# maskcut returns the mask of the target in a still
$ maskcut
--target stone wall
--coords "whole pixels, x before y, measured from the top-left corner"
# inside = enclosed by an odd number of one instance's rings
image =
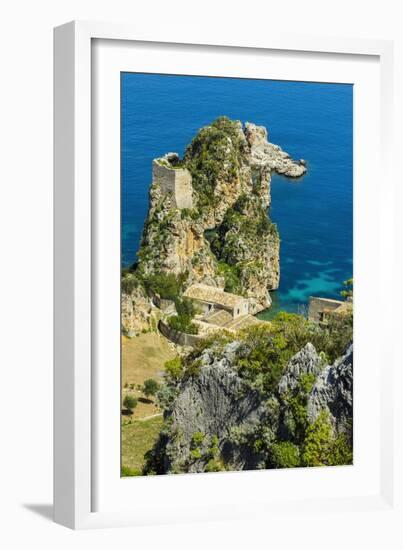
[[[174,329],[170,327],[164,322],[161,319],[158,326],[160,331],[166,338],[175,343],[182,346],[186,346],[193,347],[197,345],[203,338],[203,337],[196,335],[192,335],[181,332]]]
[[[159,159],[153,160],[153,182],[157,182],[160,186],[162,191],[166,194],[170,196],[174,207],[181,209],[186,208],[193,208],[192,191],[193,193],[191,173],[187,169],[181,168],[175,169],[161,164]]]

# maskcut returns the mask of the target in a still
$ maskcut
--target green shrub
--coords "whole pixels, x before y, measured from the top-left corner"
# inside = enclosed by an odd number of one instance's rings
[[[136,275],[130,272],[127,272],[122,275],[121,282],[121,292],[130,295],[140,284],[139,280]]]
[[[148,398],[151,396],[154,396],[157,392],[159,388],[159,384],[156,380],[151,378],[144,381],[143,385],[142,390],[145,396]]]
[[[198,334],[198,326],[192,322],[190,317],[186,315],[179,315],[175,316],[168,317],[168,325],[175,330],[189,334],[194,335]]]
[[[242,288],[240,277],[240,271],[238,267],[229,265],[225,261],[221,260],[218,264],[218,268],[217,271],[218,275],[223,276],[225,280],[225,284],[224,291],[237,294],[241,294]]]
[[[176,310],[178,315],[184,317],[184,316],[189,318],[189,320],[193,319],[197,312],[197,309],[192,300],[185,298],[181,298],[177,297],[175,300],[175,304]]]
[[[182,376],[184,368],[182,361],[180,356],[178,356],[174,358],[165,362],[165,371],[170,379],[175,382],[179,380]]]
[[[300,455],[298,446],[288,441],[278,442],[271,445],[270,450],[270,458],[271,464],[273,468],[290,468],[299,466],[300,462]]]
[[[132,412],[136,407],[138,403],[138,399],[133,396],[129,394],[127,394],[124,399],[123,404],[123,405],[128,411]]]
[[[331,447],[331,451],[329,454],[328,465],[334,466],[339,465],[351,465],[353,462],[353,453],[352,444],[349,437],[343,433],[338,436],[333,442]]]
[[[157,392],[156,397],[158,401],[159,406],[160,406],[164,409],[170,408],[174,402],[177,393],[172,385],[168,384],[161,384]]]
[[[300,376],[300,378],[299,383],[301,392],[306,394],[310,393],[312,389],[316,379],[315,375],[312,373],[305,373]]]
[[[199,213],[196,209],[184,208],[182,209],[181,210],[181,218],[182,220],[186,219],[195,220],[199,218]]]
[[[191,455],[193,459],[200,459],[202,457],[202,453],[200,448],[195,448],[190,451],[190,455]]]
[[[260,325],[244,331],[240,335],[244,343],[238,352],[239,358],[237,363],[238,371],[241,377],[253,384],[258,378],[260,381],[259,387],[265,392],[272,393],[277,387],[285,366],[290,355],[287,349],[287,340],[280,334],[276,334],[272,329],[270,325]]]
[[[346,465],[352,464],[353,460],[353,451],[351,434],[342,433],[335,438],[327,411],[322,411],[314,422],[307,428],[305,440],[303,446],[302,461],[305,466],[323,466]]]
[[[191,447],[193,448],[200,447],[200,446],[203,442],[205,438],[205,434],[202,432],[198,431],[193,434],[191,441]]]
[[[159,295],[161,298],[166,299],[175,300],[181,291],[181,280],[172,273],[159,272],[149,277],[145,280],[145,285],[147,289],[150,289]]]
[[[185,163],[192,176],[192,183],[198,194],[198,207],[213,207],[218,199],[213,195],[218,179],[223,178],[227,180],[235,178],[240,164],[243,144],[239,134],[238,124],[226,117],[219,117],[216,121],[200,130],[187,148],[184,157]]]
[[[332,428],[329,419],[328,413],[322,411],[314,422],[306,429],[306,437],[303,446],[302,461],[305,466],[321,466],[328,465],[332,449]]]

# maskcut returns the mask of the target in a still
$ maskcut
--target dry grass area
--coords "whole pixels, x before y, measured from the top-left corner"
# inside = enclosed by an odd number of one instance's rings
[[[146,452],[152,448],[157,438],[163,423],[162,415],[146,420],[136,420],[129,424],[122,426],[122,474],[127,476],[134,475],[140,475],[144,462],[144,456]]]
[[[176,354],[166,339],[160,334],[155,332],[138,335],[140,336],[132,338],[122,337],[122,400],[127,393],[139,399],[138,403],[131,418],[136,419],[148,417],[160,412],[153,402],[147,402],[144,398],[143,394],[138,390],[137,386],[143,384],[145,380],[152,378],[158,381],[163,378],[164,364],[167,360],[174,358]],[[131,416],[123,415],[124,422],[128,420]]]

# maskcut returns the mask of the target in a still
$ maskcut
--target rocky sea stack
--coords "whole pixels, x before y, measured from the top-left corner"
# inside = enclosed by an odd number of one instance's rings
[[[247,298],[249,305],[249,312],[253,314],[271,306],[270,290],[278,288],[280,275],[279,264],[280,238],[276,227],[269,218],[271,173],[276,172],[295,179],[306,172],[305,161],[293,161],[279,146],[269,143],[266,128],[221,117],[209,125],[201,129],[189,145],[182,160],[176,153],[169,153],[153,162],[153,178],[149,194],[149,209],[143,232],[137,265],[130,273],[125,274],[122,285],[122,323],[125,334],[140,332],[149,325],[149,307],[142,281],[160,273],[173,273],[180,280],[182,292],[195,282],[217,287]]]

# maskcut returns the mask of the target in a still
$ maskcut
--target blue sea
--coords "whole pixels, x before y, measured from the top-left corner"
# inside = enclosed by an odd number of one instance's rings
[[[270,217],[278,226],[281,240],[280,259],[281,276],[279,289],[272,294],[273,304],[272,310],[262,315],[268,318],[278,310],[303,312],[310,295],[338,298],[343,280],[353,276],[353,170],[353,85],[166,75],[121,73],[121,173],[122,195],[122,264],[126,266],[135,262],[148,205],[148,191],[151,181],[152,159],[171,151],[181,154],[199,129],[221,115],[266,126],[270,141],[279,145],[296,159],[303,158],[307,161],[308,173],[295,181],[275,174],[272,179],[272,202]]]

